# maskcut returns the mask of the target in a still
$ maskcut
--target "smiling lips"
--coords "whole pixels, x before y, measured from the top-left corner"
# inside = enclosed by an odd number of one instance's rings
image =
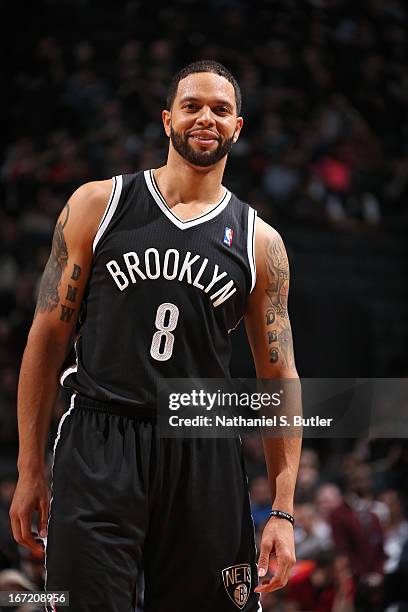
[[[217,135],[213,132],[209,130],[196,130],[187,137],[192,139],[201,144],[210,144],[210,143],[218,141],[218,139]]]

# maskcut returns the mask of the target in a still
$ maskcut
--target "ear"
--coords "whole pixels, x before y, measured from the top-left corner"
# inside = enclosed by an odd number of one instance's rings
[[[171,111],[166,110],[162,110],[162,119],[165,132],[168,138],[170,137],[171,129]]]
[[[236,126],[233,137],[233,143],[236,143],[239,137],[241,130],[243,126],[243,119],[242,117],[238,117],[236,122]]]

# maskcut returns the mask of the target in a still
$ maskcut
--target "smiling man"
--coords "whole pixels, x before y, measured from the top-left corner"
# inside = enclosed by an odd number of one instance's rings
[[[289,272],[285,249],[278,233],[256,217],[256,212],[221,184],[227,157],[243,126],[240,88],[228,69],[213,61],[202,61],[187,66],[172,79],[162,120],[170,144],[166,166],[84,185],[73,194],[57,221],[50,257],[43,274],[36,312],[21,367],[18,401],[20,443],[19,480],[10,513],[16,541],[35,550],[38,546],[30,531],[33,512],[38,511],[40,535],[46,538],[47,589],[70,591],[70,608],[76,612],[132,612],[139,573],[145,571],[145,612],[223,612],[260,610],[259,591],[272,591],[285,585],[294,562],[293,497],[301,442],[294,438],[263,440],[271,490],[272,514],[265,528],[257,567],[252,523],[240,439],[161,439],[156,430],[156,382],[161,378],[229,378],[230,333],[244,316],[259,378],[292,378],[297,377],[287,307]],[[77,359],[61,376],[62,385],[72,390],[71,406],[60,422],[55,447],[51,504],[44,475],[44,452],[51,414],[58,391],[58,378],[74,333]],[[272,554],[277,558],[276,574],[257,587],[258,575],[265,578]]]

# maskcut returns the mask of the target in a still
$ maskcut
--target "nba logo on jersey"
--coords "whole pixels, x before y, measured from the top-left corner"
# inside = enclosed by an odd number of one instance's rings
[[[234,232],[233,232],[232,228],[226,227],[225,228],[224,237],[223,241],[225,245],[231,246]]]

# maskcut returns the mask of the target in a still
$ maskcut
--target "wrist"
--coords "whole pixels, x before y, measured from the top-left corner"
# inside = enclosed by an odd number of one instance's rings
[[[278,496],[270,498],[274,501],[272,501],[272,508],[270,509],[278,509],[291,515],[294,515],[294,504],[292,499],[292,501],[288,500],[286,496],[281,498]]]
[[[25,459],[17,461],[17,469],[20,477],[28,476],[33,477],[44,476],[46,467],[45,465],[45,461],[37,460],[39,459],[33,460],[29,460]]]
[[[294,516],[291,514],[285,511],[278,509],[272,509],[272,510],[269,516],[269,519],[275,518],[285,520],[292,524],[293,527],[294,525]]]

